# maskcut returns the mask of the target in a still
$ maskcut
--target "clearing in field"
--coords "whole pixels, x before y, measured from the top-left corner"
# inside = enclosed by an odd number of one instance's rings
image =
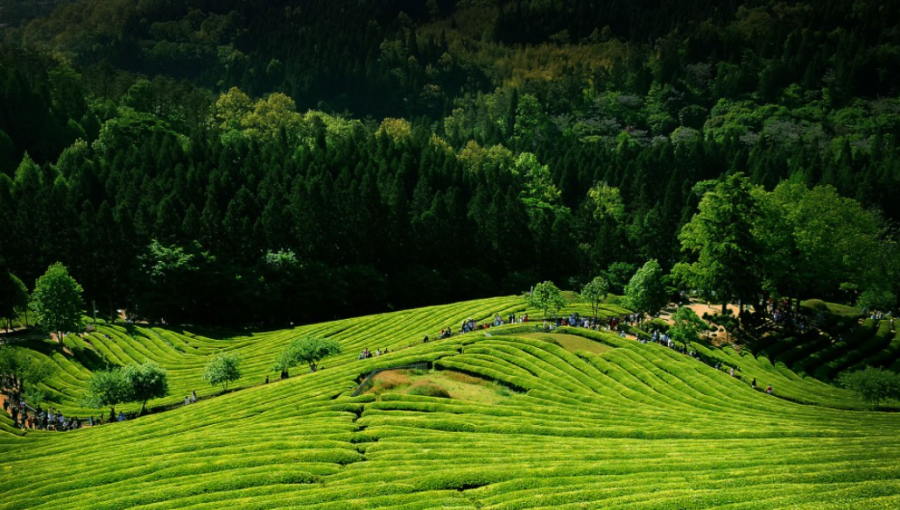
[[[439,398],[447,398],[487,404],[495,404],[509,397],[513,394],[509,389],[489,380],[454,371],[435,370],[431,371],[403,370],[389,370],[377,374],[373,379],[373,386],[365,393],[374,395],[397,394],[432,396]]]
[[[551,333],[532,333],[523,335],[524,338],[533,338],[553,343],[562,347],[568,351],[574,353],[581,350],[595,354],[602,354],[612,348],[608,345],[582,337],[574,335]]]

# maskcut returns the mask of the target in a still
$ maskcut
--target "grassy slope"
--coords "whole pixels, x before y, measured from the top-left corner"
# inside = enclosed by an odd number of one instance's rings
[[[897,508],[900,503],[900,415],[852,411],[797,404],[751,390],[747,383],[665,348],[574,330],[611,348],[600,354],[566,349],[534,337],[474,334],[421,344],[364,362],[352,359],[357,348],[375,340],[400,347],[447,321],[446,315],[469,316],[473,308],[500,312],[502,299],[407,312],[413,321],[393,321],[380,316],[317,326],[342,331],[347,353],[319,372],[246,390],[134,421],[62,434],[31,432],[22,438],[0,431],[0,508],[307,508],[575,508],[581,505],[608,508],[702,508],[763,509]],[[520,390],[496,404],[395,394],[350,398],[360,373],[375,366],[390,366],[423,359],[436,360],[436,366],[486,377]],[[754,358],[720,351],[711,353],[740,363],[745,374],[757,373],[760,385],[773,381],[777,393],[787,392],[839,406],[853,402],[847,393],[818,382],[789,375]],[[260,376],[285,333],[272,333],[233,342]],[[347,322],[358,332],[350,336]]]

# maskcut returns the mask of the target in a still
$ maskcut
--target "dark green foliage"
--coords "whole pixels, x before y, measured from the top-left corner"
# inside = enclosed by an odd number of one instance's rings
[[[19,391],[28,392],[34,390],[35,386],[47,380],[53,373],[53,365],[47,361],[42,361],[33,357],[27,349],[19,347],[5,345],[0,348],[0,376],[16,378]]]
[[[22,281],[12,273],[0,270],[0,320],[5,319],[7,330],[12,320],[16,318],[19,313],[24,311],[28,305],[29,297],[27,289]]]
[[[140,402],[143,412],[146,408],[146,402],[151,399],[156,398],[161,398],[167,396],[169,391],[166,371],[153,362],[146,362],[140,365],[130,365],[123,368],[123,376],[129,389],[128,402]]]
[[[640,3],[502,1],[503,9],[475,3],[311,1],[134,2],[17,0],[4,5],[0,52],[0,259],[26,283],[60,259],[85,288],[85,298],[111,317],[122,307],[135,316],[168,322],[284,325],[520,291],[533,281],[583,282],[600,273],[617,295],[644,261],[655,259],[666,272],[682,260],[677,237],[701,203],[694,184],[738,172],[770,190],[786,179],[809,186],[824,184],[895,221],[900,218],[897,132],[900,128],[900,46],[893,35],[899,7],[888,2],[723,3],[689,2],[663,6]],[[764,280],[782,294],[885,304],[900,295],[896,250],[880,246],[877,259],[853,263],[873,269],[863,274],[842,266],[833,278],[788,267]],[[741,296],[754,292],[761,278],[746,279],[729,263],[730,283],[715,278],[717,290]]]
[[[843,374],[839,381],[845,387],[855,392],[863,399],[878,408],[881,403],[893,399],[900,399],[900,375],[880,369],[870,367],[861,371]]]

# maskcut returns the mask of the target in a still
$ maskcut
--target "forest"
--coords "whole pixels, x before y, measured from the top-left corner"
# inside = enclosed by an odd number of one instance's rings
[[[278,0],[9,0],[0,17],[0,317],[25,313],[8,287],[21,280],[30,290],[49,265],[62,261],[101,315],[125,309],[134,317],[177,323],[278,326],[520,292],[545,279],[574,290],[601,273],[617,292],[648,259],[672,274],[671,289],[692,288],[750,302],[760,296],[824,299],[880,308],[896,306],[900,288],[896,225],[900,215],[900,2],[793,1],[571,2],[560,0],[292,1]],[[709,257],[723,257],[708,240],[723,239],[728,264],[710,271]]]

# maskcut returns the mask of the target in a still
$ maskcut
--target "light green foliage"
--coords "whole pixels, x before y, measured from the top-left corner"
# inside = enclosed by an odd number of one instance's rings
[[[162,278],[168,275],[190,272],[198,270],[198,256],[194,253],[186,251],[184,248],[177,246],[168,246],[164,245],[157,240],[153,240],[148,248],[148,252],[144,259],[148,274],[152,278]],[[211,257],[205,251],[202,257]],[[199,250],[199,244],[195,243],[194,248]]]
[[[228,384],[238,380],[242,375],[240,369],[241,359],[239,354],[235,353],[223,353],[213,356],[204,368],[202,374],[202,379],[212,386],[222,385],[223,389],[227,389]]]
[[[548,165],[541,165],[534,154],[525,152],[519,155],[514,164],[514,172],[523,178],[522,200],[532,217],[542,212],[552,210],[560,200],[560,192],[554,183]]]
[[[544,114],[540,103],[537,98],[530,94],[523,94],[518,101],[514,130],[514,140],[527,145],[532,145],[536,142],[535,138],[539,136],[540,132],[540,127],[544,120]]]
[[[167,375],[166,371],[153,362],[148,362],[138,365],[130,365],[123,368],[123,375],[129,390],[129,394],[126,401],[135,402],[140,402],[143,412],[146,408],[146,402],[151,399],[156,398],[162,398],[168,395],[169,390]]]
[[[84,306],[82,295],[83,289],[68,273],[67,269],[60,262],[50,266],[45,274],[37,280],[32,297],[31,306],[35,313],[36,319],[47,331],[57,333],[58,342],[62,343],[64,332],[78,332],[83,328],[82,319],[82,313]]]
[[[900,399],[900,375],[881,369],[868,367],[864,370],[855,372],[842,374],[839,380],[841,385],[855,392],[863,399],[871,404],[877,409],[881,403],[889,400]]]
[[[549,310],[559,311],[567,303],[559,288],[552,281],[546,281],[536,284],[531,292],[524,295],[526,303],[530,306],[542,310],[543,318],[547,318]]]
[[[89,380],[85,392],[84,401],[85,407],[96,408],[100,408],[109,407],[113,412],[116,405],[130,401],[131,390],[127,381],[123,370],[119,368],[112,369],[94,372]]]
[[[666,286],[666,278],[657,260],[650,260],[634,274],[625,289],[625,296],[628,307],[642,314],[656,315],[668,302],[668,294]]]
[[[597,276],[589,282],[585,284],[580,295],[583,300],[591,305],[592,313],[593,316],[596,320],[599,307],[607,297],[609,290],[609,285],[605,278],[601,276]]]
[[[245,93],[238,88],[234,87],[219,97],[215,104],[212,123],[222,129],[227,129],[239,131],[249,137],[261,140],[269,140],[276,139],[284,129],[288,136],[294,136],[299,129],[302,117],[296,110],[296,105],[290,97],[280,93],[270,94],[267,98],[254,101]]]
[[[683,251],[692,254],[696,259],[682,275],[690,286],[709,296],[714,295],[716,301],[724,304],[737,299],[753,299],[759,290],[760,268],[758,241],[754,234],[754,226],[759,216],[757,201],[752,195],[749,180],[740,173],[726,177],[711,190],[705,193],[700,203],[698,212],[683,229],[679,237]]]
[[[593,213],[594,217],[599,221],[610,219],[617,222],[621,220],[625,211],[624,206],[619,189],[614,187],[609,186],[605,183],[600,183],[588,189],[588,195],[594,208]]]
[[[311,372],[315,372],[319,362],[323,359],[329,356],[333,356],[341,353],[340,344],[335,340],[328,338],[322,338],[310,336],[306,336],[292,341],[286,348],[277,355],[275,369],[285,371],[299,363],[309,364]]]
[[[686,346],[691,343],[699,341],[699,333],[709,329],[709,325],[705,322],[691,309],[687,307],[680,307],[672,317],[674,324],[668,331],[668,333],[674,341],[682,344]]]

